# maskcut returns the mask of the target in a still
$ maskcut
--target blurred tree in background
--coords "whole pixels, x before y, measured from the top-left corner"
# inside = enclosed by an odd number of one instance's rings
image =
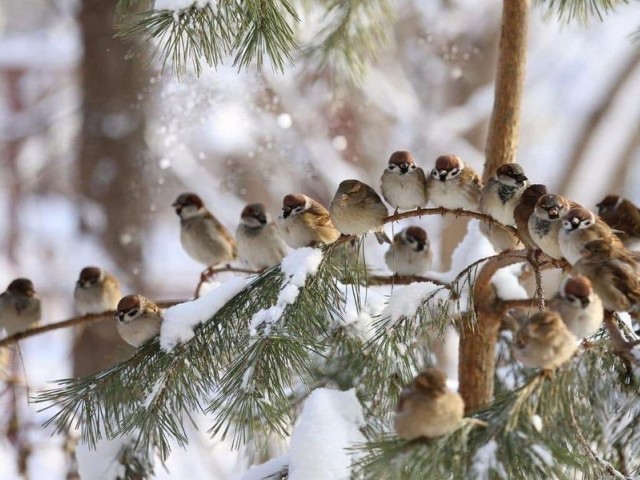
[[[225,224],[236,225],[242,204],[261,200],[275,213],[284,194],[300,190],[327,203],[340,179],[358,176],[375,187],[389,152],[401,148],[413,151],[426,169],[441,152],[456,152],[477,169],[487,160],[486,175],[500,163],[516,159],[518,91],[513,104],[491,106],[500,31],[500,2],[349,1],[297,4],[281,1],[185,2],[182,9],[148,9],[146,2],[131,0],[114,1],[42,2],[32,0],[19,6],[4,1],[5,39],[40,25],[45,34],[33,44],[2,42],[0,54],[2,60],[4,141],[0,183],[6,212],[2,221],[5,280],[24,274],[33,278],[47,305],[45,323],[71,315],[69,299],[79,268],[97,262],[115,272],[131,292],[143,292],[154,298],[189,297],[199,272],[177,245],[177,221],[168,207],[178,191],[197,190]],[[553,104],[562,102],[543,87],[547,76],[558,79],[541,57],[551,52],[533,44],[532,95],[524,115],[520,160],[531,177],[587,204],[606,191],[624,189],[624,178],[637,178],[639,111],[628,108],[624,117],[615,107],[629,97],[639,71],[637,47],[622,51],[603,79],[573,103],[584,103],[582,111],[568,102],[566,123],[552,124]],[[36,353],[46,344],[26,343],[26,371],[38,390],[48,380],[69,376],[68,351],[75,353],[74,374],[91,374],[128,355],[109,321],[93,322],[73,344],[63,333],[54,338],[62,350],[47,370],[39,371],[45,360]],[[465,397],[481,407],[492,399],[493,370],[485,363],[492,360],[499,327],[493,314],[493,343],[462,342],[462,349],[484,348],[484,361],[466,361],[460,371],[461,389],[475,382]],[[178,435],[161,413],[172,412],[184,397],[192,408],[199,392],[177,393],[173,384],[167,401],[131,420],[123,429],[141,428],[140,444],[153,446]],[[406,460],[435,475],[444,464],[459,473],[470,467],[459,460],[473,455],[453,449],[452,445],[468,445],[458,436],[441,444],[400,451]],[[436,267],[443,273],[450,269],[452,252],[468,231],[464,219],[424,219],[439,254]],[[16,451],[24,475],[38,466],[37,425],[48,416],[22,411],[21,433]],[[109,377],[117,382],[134,373],[155,381],[169,359],[153,344]],[[620,1],[542,1],[543,8],[562,18],[603,16]],[[507,471],[558,475],[563,464],[600,477],[602,464],[590,456],[579,465],[565,462],[555,445],[552,449],[558,464],[538,466],[534,458],[529,466],[503,464]],[[236,340],[246,355],[246,332],[231,332],[220,340],[212,337],[218,316],[197,334],[212,344],[193,343],[207,359],[221,342]],[[602,400],[606,393],[565,373],[551,384]],[[364,346],[336,330],[335,358],[349,364]],[[338,299],[331,281],[336,267],[327,264],[308,294]],[[510,397],[502,397],[481,418],[511,409],[509,402],[550,387],[533,382]],[[610,165],[599,171],[592,155],[603,150],[599,138],[613,138],[616,130]],[[130,408],[112,387],[98,400],[118,415]],[[302,377],[307,387],[329,379],[345,389],[330,365],[321,365],[316,376]],[[215,404],[215,429],[240,421],[235,410]],[[606,459],[623,472],[628,452],[598,445]],[[288,428],[294,406],[274,403],[276,427]],[[378,408],[392,409],[395,396],[411,370],[406,368]],[[383,442],[373,457],[393,464],[397,445]],[[219,379],[210,371],[212,381],[225,380],[223,392],[245,406],[249,399],[231,395],[238,377]],[[300,319],[292,313],[285,321],[312,337],[318,333],[296,323],[315,316],[306,310]],[[454,452],[437,466],[420,464],[439,448]],[[257,375],[254,388],[276,396],[278,386]],[[273,283],[261,302],[245,306],[245,315],[269,305]],[[585,194],[584,170],[604,180]],[[573,428],[567,413],[545,436]],[[263,419],[254,419],[250,432],[274,429]],[[70,46],[48,53],[43,45],[60,45],[71,31]],[[598,436],[601,423],[592,418],[586,435]],[[543,38],[547,25],[536,23],[532,36]],[[487,437],[472,431],[474,447],[482,446]],[[209,445],[202,449],[203,464],[213,463]],[[225,369],[227,359],[218,359],[205,367]],[[143,58],[156,49],[156,60],[149,68]],[[426,356],[421,351],[411,366],[423,367]],[[214,478],[235,478],[218,466]],[[573,48],[552,61],[568,63]],[[201,440],[189,434],[191,455]],[[527,3],[507,0],[504,5],[522,9]],[[47,217],[57,218],[58,226],[45,228]],[[585,367],[599,362],[599,356],[587,356]],[[614,378],[620,366],[607,356]],[[450,320],[440,316],[432,321],[442,327]],[[213,423],[209,417],[199,425],[205,431]],[[527,34],[518,23],[510,34]],[[130,465],[139,457],[120,455]],[[510,455],[500,450],[497,465]],[[634,446],[635,426],[626,445]],[[22,53],[29,63],[12,61]],[[169,472],[180,472],[180,465],[169,465]],[[381,394],[365,389],[364,398]],[[156,415],[158,424],[143,423]],[[531,106],[545,104],[547,112]],[[503,88],[514,86],[512,76]],[[490,291],[485,300],[497,300]]]

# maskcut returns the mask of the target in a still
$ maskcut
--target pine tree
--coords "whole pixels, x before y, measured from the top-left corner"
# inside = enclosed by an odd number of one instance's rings
[[[95,375],[63,381],[37,398],[55,410],[49,422],[62,435],[79,425],[83,441],[93,445],[103,438],[132,437],[132,446],[120,456],[135,473],[150,468],[144,457],[157,450],[163,459],[170,455],[169,438],[187,444],[184,424],[203,411],[214,416],[211,433],[231,438],[236,446],[263,441],[268,434],[289,435],[297,410],[314,389],[328,384],[345,391],[354,388],[364,412],[363,434],[367,440],[355,447],[353,476],[368,478],[632,478],[640,473],[638,407],[639,384],[634,372],[640,365],[635,346],[638,338],[616,314],[609,314],[604,329],[578,355],[552,375],[523,369],[510,357],[510,335],[503,327],[504,313],[513,306],[544,306],[540,269],[557,268],[553,262],[539,262],[526,251],[507,252],[476,260],[447,279],[408,279],[405,286],[398,279],[371,277],[365,268],[355,268],[346,259],[341,241],[319,249],[301,249],[284,264],[219,287],[204,319],[191,332],[180,330],[144,345],[130,359]],[[278,1],[219,2],[199,2],[178,12],[151,10],[126,20],[123,35],[140,34],[158,40],[158,55],[179,73],[191,66],[199,73],[203,62],[216,66],[231,54],[239,67],[265,63],[265,54],[275,70],[282,70],[297,49],[322,68],[346,66],[361,73],[388,19],[390,6],[384,1],[331,1],[327,7],[327,25],[312,46],[296,46],[295,24],[300,17],[291,3]],[[468,410],[465,422],[454,433],[432,441],[401,441],[392,433],[390,421],[402,388],[429,363],[430,342],[452,324],[460,331],[460,391]],[[529,5],[526,0],[505,0],[494,104],[486,150],[485,180],[502,164],[515,161],[524,75]],[[492,279],[500,268],[530,262],[539,285],[534,299],[515,301],[502,300]],[[619,3],[611,0],[554,0],[542,3],[562,18],[601,16]],[[518,234],[479,213],[438,209],[421,209],[401,215],[467,215]],[[184,308],[201,311],[203,299],[167,312],[167,319],[185,317]],[[356,320],[373,315],[372,331],[362,332],[348,313],[355,311]],[[390,298],[383,297],[376,286],[397,281]],[[273,470],[271,478],[287,477],[286,467]],[[122,11],[142,2],[121,0]]]

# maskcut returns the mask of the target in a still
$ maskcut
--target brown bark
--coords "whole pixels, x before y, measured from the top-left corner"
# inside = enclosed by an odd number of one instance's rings
[[[491,282],[493,275],[501,268],[527,260],[525,256],[500,256],[487,261],[478,274],[474,286],[474,305],[476,316],[476,322],[470,321],[463,322],[460,335],[459,391],[465,402],[465,407],[468,412],[473,411],[488,403],[493,399],[495,364],[495,349],[502,322],[502,303],[496,294],[495,289]]]
[[[519,137],[521,104],[525,75],[529,12],[530,8],[529,0],[504,0],[501,33],[495,86],[494,103],[485,150],[486,157],[483,178],[484,183],[493,175],[498,167],[503,164],[515,162]]]
[[[519,135],[521,105],[525,74],[528,30],[529,0],[504,0],[502,22],[495,87],[495,97],[485,152],[486,156],[483,177],[485,183],[492,176],[500,165],[514,161],[516,157]],[[486,263],[475,280],[474,293],[476,322],[465,322],[461,330],[459,370],[460,393],[465,401],[467,411],[472,411],[492,401],[494,390],[495,360],[495,348],[502,321],[501,305],[490,279],[498,269],[523,260],[512,257],[501,257]]]
[[[83,230],[99,239],[119,267],[121,273],[126,274],[125,282],[139,292],[143,287],[142,256],[141,244],[147,221],[148,209],[147,189],[149,184],[144,175],[144,112],[137,97],[146,83],[145,61],[126,59],[130,47],[117,37],[114,27],[117,0],[83,0],[79,16],[84,54],[82,63],[83,115],[78,162],[78,191],[81,196],[80,205],[88,201],[103,208],[106,219],[105,229],[95,229],[90,222],[83,222]],[[113,322],[95,322],[84,329],[74,351],[76,375],[84,375],[100,370],[129,355],[131,350],[118,336]]]

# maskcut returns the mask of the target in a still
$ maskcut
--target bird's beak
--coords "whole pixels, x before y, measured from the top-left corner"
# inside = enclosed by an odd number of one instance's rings
[[[419,252],[424,250],[425,248],[425,244],[422,242],[418,242],[417,245],[416,251],[418,251]]]
[[[125,314],[122,312],[116,312],[115,317],[118,321],[123,322],[124,320]]]
[[[257,215],[255,218],[261,223],[259,224],[265,225],[266,223],[266,216],[261,214],[262,215]]]
[[[344,202],[348,200],[349,198],[349,197],[346,193],[342,193],[339,198],[341,202]]]
[[[586,308],[590,303],[590,299],[588,297],[586,298],[581,298],[580,301],[582,308]]]
[[[558,208],[557,207],[553,207],[548,210],[549,217],[554,219],[558,218],[559,214]]]
[[[79,279],[76,283],[77,287],[82,288],[84,287],[84,283],[80,280]]]
[[[287,208],[283,208],[283,214],[282,214],[284,219],[288,218],[291,212],[291,210]]]
[[[446,180],[447,174],[449,172],[442,171],[439,173],[440,181],[444,182]]]
[[[528,179],[524,174],[520,174],[515,177],[515,178],[517,182],[521,185],[525,183],[524,182],[528,180]]]
[[[408,172],[409,168],[408,164],[403,162],[400,166],[401,173],[403,174]]]

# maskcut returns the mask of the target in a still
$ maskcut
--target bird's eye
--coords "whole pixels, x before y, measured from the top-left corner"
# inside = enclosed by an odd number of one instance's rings
[[[432,177],[437,178],[439,175],[437,170],[435,169],[433,169],[431,173]]]
[[[460,169],[456,168],[454,168],[448,173],[448,177],[451,178],[455,177],[456,176],[460,173]]]
[[[133,309],[128,312],[127,311],[127,315],[131,317],[135,316],[138,312],[138,309]]]
[[[396,165],[391,164],[388,166],[389,170],[392,170],[396,168]]]
[[[410,167],[411,169],[415,169],[417,167],[415,165],[411,165]]]
[[[587,228],[589,227],[594,223],[590,220],[586,220],[582,222],[581,225],[582,228]]]

